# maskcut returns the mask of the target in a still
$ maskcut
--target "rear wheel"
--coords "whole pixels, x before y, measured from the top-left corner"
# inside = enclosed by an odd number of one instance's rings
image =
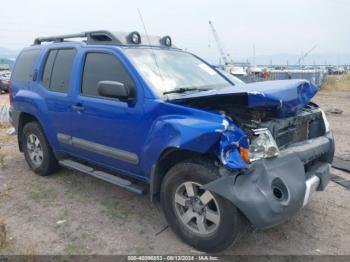
[[[244,217],[241,213],[232,203],[210,191],[203,189],[201,187],[219,177],[216,168],[196,161],[189,161],[191,162],[181,163],[176,165],[170,169],[163,181],[161,191],[161,204],[167,220],[170,226],[181,239],[188,244],[199,250],[207,252],[218,252],[228,247],[238,240],[242,234],[246,231],[247,225]]]
[[[58,170],[59,166],[57,161],[52,151],[40,126],[37,122],[28,122],[24,127],[22,133],[22,138],[21,140],[22,144],[22,148],[27,162],[31,169],[36,173],[42,176],[48,175]]]

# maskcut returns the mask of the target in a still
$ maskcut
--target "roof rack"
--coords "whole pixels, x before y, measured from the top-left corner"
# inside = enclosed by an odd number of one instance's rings
[[[78,38],[87,38],[85,42],[88,44],[93,44],[116,45],[128,45],[132,44],[137,45],[144,45],[159,46],[172,47],[172,42],[169,36],[162,37],[156,36],[144,36],[140,34],[136,31],[130,33],[120,32],[112,32],[104,30],[97,31],[93,31],[85,32],[74,34],[62,35],[47,37],[40,37],[35,39],[33,45],[40,45],[44,42],[64,42],[69,39]],[[143,38],[146,40],[144,44]]]
[[[89,43],[97,41],[104,41],[113,42],[116,44],[121,44],[121,43],[111,32],[107,31],[92,31],[90,32],[85,32],[74,34],[61,35],[48,37],[40,37],[35,39],[34,41],[34,45],[39,45],[44,42],[63,42],[67,39],[78,38],[87,38],[87,42]]]

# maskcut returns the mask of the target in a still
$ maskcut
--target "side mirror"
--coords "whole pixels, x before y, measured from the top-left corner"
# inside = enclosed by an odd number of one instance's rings
[[[115,81],[99,81],[97,85],[97,90],[99,95],[104,97],[115,98],[124,101],[129,101],[133,100],[131,87],[127,86],[122,83]]]

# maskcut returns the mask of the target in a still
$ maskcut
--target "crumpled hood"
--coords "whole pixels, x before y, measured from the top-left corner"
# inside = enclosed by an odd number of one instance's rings
[[[171,100],[172,102],[179,103],[188,103],[194,105],[198,104],[203,105],[207,104],[229,103],[246,106],[249,108],[265,108],[270,109],[275,113],[277,117],[284,117],[293,115],[308,104],[313,96],[317,93],[319,87],[306,80],[281,80],[277,81],[268,81],[252,83],[244,85],[225,88],[221,89],[198,92],[177,97]]]

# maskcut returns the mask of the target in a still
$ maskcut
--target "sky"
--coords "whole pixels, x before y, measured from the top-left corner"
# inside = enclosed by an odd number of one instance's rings
[[[350,1],[346,0],[218,0],[149,0],[145,1],[127,0],[122,1],[92,0],[50,0],[32,0],[28,1],[10,0],[1,2],[0,35],[0,47],[18,50],[32,43],[35,37],[103,29],[115,31],[136,31],[144,32],[137,10],[140,9],[149,34],[162,35],[171,35],[174,45],[195,53],[211,62],[217,62],[219,58],[219,53],[211,31],[208,24],[209,19],[213,22],[226,52],[235,60],[242,60],[253,57],[253,45],[257,56],[270,56],[284,54],[293,54],[298,56],[315,46],[314,54],[328,54],[339,58],[350,54]]]

